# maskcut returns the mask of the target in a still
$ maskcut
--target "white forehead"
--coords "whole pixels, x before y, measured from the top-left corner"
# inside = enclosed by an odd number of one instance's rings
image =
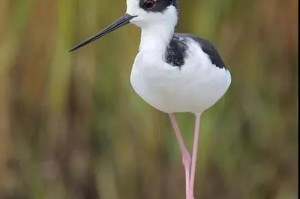
[[[177,10],[175,6],[168,6],[164,12],[148,12],[141,8],[139,4],[140,4],[140,0],[127,0],[127,9],[126,13],[132,16],[137,16],[131,20],[131,24],[132,23],[142,28],[150,24],[150,25],[157,24],[163,24],[171,27],[175,26],[177,22],[178,16]]]
[[[127,9],[126,13],[130,15],[134,15],[143,14],[146,12],[141,8],[140,8],[139,4],[140,0],[128,0],[126,1],[127,5]]]

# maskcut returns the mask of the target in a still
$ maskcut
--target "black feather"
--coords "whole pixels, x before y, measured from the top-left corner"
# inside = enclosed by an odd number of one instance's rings
[[[152,0],[156,2],[156,4],[153,8],[149,9],[148,9],[144,6],[146,1],[148,0],[140,0],[140,3],[139,4],[141,8],[148,12],[162,12],[168,7],[171,5],[175,6],[176,8],[177,6],[177,1],[175,0]]]
[[[187,56],[186,50],[187,52],[188,47],[186,43],[186,39],[174,34],[174,35],[169,44],[167,48],[165,58],[167,63],[174,66],[181,67],[183,64],[184,66],[184,61]]]
[[[200,46],[203,51],[208,55],[212,63],[213,64],[217,66],[219,68],[226,68],[224,63],[218,52],[214,46],[213,45],[213,44],[208,41],[207,40],[197,36],[190,34],[174,34],[180,37],[186,38],[190,38],[197,42]]]

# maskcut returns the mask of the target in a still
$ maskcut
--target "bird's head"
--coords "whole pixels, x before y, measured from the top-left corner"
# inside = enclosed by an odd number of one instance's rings
[[[178,17],[176,0],[127,0],[127,9],[126,13],[132,16],[135,16],[130,22],[142,28],[148,28],[146,27],[156,26],[157,24],[162,25],[174,27],[176,25]]]
[[[154,27],[164,27],[173,28],[176,26],[178,18],[177,4],[177,0],[127,0],[127,7],[126,14],[117,20],[107,27],[88,39],[73,47],[70,51],[73,51],[88,44],[121,27],[127,24],[132,23],[143,29]]]

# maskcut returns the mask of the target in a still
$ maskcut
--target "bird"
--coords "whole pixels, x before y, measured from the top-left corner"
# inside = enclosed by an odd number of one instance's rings
[[[186,199],[194,199],[194,189],[196,170],[196,165],[200,131],[200,120],[204,111],[213,106],[216,102],[220,100],[227,91],[231,83],[231,75],[213,44],[207,40],[194,34],[180,33],[175,33],[179,17],[178,0],[126,0],[127,8],[125,14],[110,25],[99,32],[70,49],[70,53],[90,43],[127,24],[133,24],[137,26],[141,29],[141,36],[139,50],[133,64],[130,79],[131,84],[136,93],[146,102],[160,111],[168,114],[173,130],[178,141],[183,163],[185,179],[185,193]],[[195,115],[194,137],[191,154],[185,143],[174,113],[191,113]]]

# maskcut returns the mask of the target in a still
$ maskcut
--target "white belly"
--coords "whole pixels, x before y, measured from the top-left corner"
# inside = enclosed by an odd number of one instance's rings
[[[192,59],[186,63],[181,68],[172,66],[164,62],[156,63],[152,60],[145,61],[143,56],[139,54],[135,61],[130,78],[132,86],[138,95],[155,108],[161,111],[169,113],[178,112],[184,112],[201,113],[216,103],[226,92],[231,82],[231,76],[228,70],[218,68],[210,63],[206,60],[201,61]]]

